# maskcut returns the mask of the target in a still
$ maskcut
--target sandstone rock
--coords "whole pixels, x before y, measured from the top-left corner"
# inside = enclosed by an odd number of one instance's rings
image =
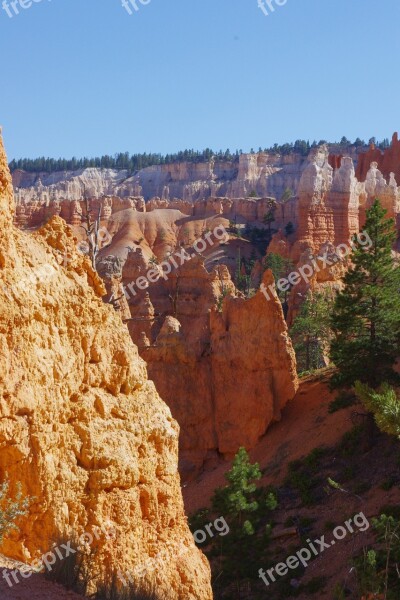
[[[52,536],[88,533],[108,520],[117,530],[117,539],[95,538],[95,577],[102,577],[107,570],[131,569],[148,561],[149,569],[143,578],[144,583],[155,582],[163,597],[173,600],[211,600],[210,571],[206,559],[195,547],[184,513],[177,470],[178,426],[147,377],[146,368],[117,313],[99,298],[106,291],[87,260],[75,252],[73,237],[58,216],[31,238],[12,228],[13,201],[11,181],[3,148],[0,142],[0,239],[1,245],[0,284],[0,477],[8,474],[14,492],[16,482],[21,481],[24,494],[35,497],[27,519],[21,521],[21,530],[3,545],[6,554],[29,563],[49,549]],[[57,259],[66,248],[72,256],[66,268]],[[157,560],[162,552],[165,560]]]
[[[207,272],[203,257],[197,256],[188,261],[166,281],[160,281],[147,289],[156,318],[150,332],[146,328],[146,338],[151,340],[149,345],[141,345],[141,352],[148,365],[149,374],[164,397],[181,426],[180,449],[180,470],[184,478],[191,478],[207,461],[210,465],[218,454],[232,455],[242,444],[251,449],[273,421],[279,418],[281,409],[295,393],[297,386],[294,356],[279,302],[274,294],[269,302],[260,292],[250,300],[234,299],[235,290],[226,266],[220,265]],[[139,345],[145,329],[142,322],[135,322],[144,303],[140,299],[130,307],[134,318],[129,330]],[[226,298],[219,313],[216,308],[224,290],[232,295]],[[246,406],[245,417],[242,406]]]
[[[284,320],[281,304],[274,293],[269,301],[259,290],[254,297],[247,300],[230,297],[225,298],[221,314],[215,310],[211,312],[211,364],[213,383],[215,414],[215,424],[219,451],[225,454],[234,454],[241,445],[252,449],[272,422],[280,419],[282,410],[288,401],[294,397],[298,386],[295,364],[295,358]],[[271,272],[267,271],[264,276],[263,283],[267,288],[274,281]]]
[[[396,180],[400,182],[400,142],[398,138],[398,133],[393,133],[392,140],[390,147],[382,151],[373,144],[371,144],[369,150],[364,153],[360,153],[358,157],[358,161],[356,173],[358,180],[362,182],[366,180],[367,174],[370,168],[371,163],[375,162],[385,178],[389,178],[391,172],[394,173]]]

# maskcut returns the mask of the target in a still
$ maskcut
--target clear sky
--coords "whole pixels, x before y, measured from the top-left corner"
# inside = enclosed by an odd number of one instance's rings
[[[3,126],[9,158],[45,156],[92,156],[122,151],[167,153],[187,148],[240,149],[246,151],[298,139],[338,141],[344,134],[353,141],[357,136],[365,139],[390,137],[400,126],[400,0],[286,0],[272,0],[275,9],[265,16],[255,0],[141,0],[136,0],[139,10],[129,15],[118,0],[37,0],[24,10],[20,5],[29,5],[30,0],[14,0],[21,14],[9,17],[6,10],[0,8],[0,122]]]

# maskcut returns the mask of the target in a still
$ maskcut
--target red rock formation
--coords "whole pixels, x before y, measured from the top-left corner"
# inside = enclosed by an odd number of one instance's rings
[[[211,359],[213,382],[215,425],[219,451],[225,454],[233,454],[241,444],[252,449],[272,422],[280,419],[282,410],[288,401],[293,398],[297,387],[294,354],[284,321],[281,304],[276,296],[272,295],[269,301],[259,290],[254,297],[247,300],[240,298],[226,297],[221,314],[214,309],[211,313]],[[264,276],[263,283],[267,287],[272,284],[273,278],[271,272],[267,271]]]
[[[364,186],[358,183],[356,178],[352,158],[343,157],[339,168],[334,171],[329,163],[327,146],[322,146],[311,153],[309,163],[303,172],[298,191],[298,227],[294,234],[288,238],[279,233],[274,236],[268,250],[290,258],[293,262],[295,271],[305,264],[311,265],[314,256],[323,256],[326,252],[332,253],[339,244],[348,244],[352,236],[359,231],[360,205],[360,197],[365,193]],[[289,300],[288,324],[292,324],[299,307],[309,289],[319,289],[326,286],[337,287],[337,282],[343,274],[343,268],[335,264],[331,267],[316,269],[309,281],[301,280],[292,290]]]
[[[329,153],[328,161],[330,166],[335,170],[339,168],[340,168],[343,155],[339,154],[340,155],[330,154]]]
[[[388,179],[393,172],[397,182],[400,182],[400,142],[398,138],[398,133],[393,133],[392,140],[390,147],[382,151],[371,144],[370,149],[365,153],[359,153],[358,162],[356,171],[356,175],[359,181],[365,181],[372,162],[377,163],[377,167],[382,173],[384,177]]]
[[[221,313],[216,307],[221,302],[223,292],[236,293],[227,269],[223,264],[209,273],[204,266],[204,258],[195,256],[165,280],[159,281],[129,300],[132,318],[128,324],[130,332],[148,366],[149,374],[164,397],[181,427],[180,450],[180,472],[185,477],[195,474],[201,466],[215,460],[220,453],[230,455],[241,445],[251,448],[265,432],[272,421],[279,418],[280,410],[294,394],[297,387],[294,357],[279,301],[274,295],[269,302],[260,292],[252,299],[226,298]],[[142,254],[131,253],[123,270],[123,278],[126,286],[129,279],[145,272],[145,263]],[[246,406],[245,417],[242,406]]]

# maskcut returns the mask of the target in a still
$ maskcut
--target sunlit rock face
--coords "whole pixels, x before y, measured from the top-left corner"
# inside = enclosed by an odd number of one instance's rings
[[[87,259],[76,252],[73,237],[65,222],[56,216],[36,234],[30,236],[12,227],[13,203],[12,184],[3,147],[0,142],[0,481],[7,475],[11,482],[11,492],[15,494],[17,481],[21,482],[23,494],[33,497],[28,518],[21,520],[21,529],[4,544],[3,553],[29,563],[49,550],[53,537],[93,532],[107,523],[115,529],[116,539],[93,535],[93,574],[96,580],[102,579],[107,571],[130,570],[146,565],[134,578],[145,587],[153,582],[162,597],[174,600],[211,600],[210,571],[206,559],[195,547],[184,513],[178,471],[178,426],[147,375],[146,367],[119,316],[112,307],[101,302],[106,289]],[[66,267],[59,258],[66,250],[71,258]]]

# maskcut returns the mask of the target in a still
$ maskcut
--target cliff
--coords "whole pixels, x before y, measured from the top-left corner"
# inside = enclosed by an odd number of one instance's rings
[[[144,276],[150,267],[146,259],[146,253],[140,249],[130,253],[122,269],[122,281],[127,292],[131,320],[128,324],[131,335],[148,366],[149,374],[180,425],[180,472],[185,479],[194,476],[203,465],[213,466],[221,455],[231,456],[242,445],[251,449],[272,423],[280,418],[281,410],[296,393],[297,381],[294,353],[287,332],[280,303],[273,293],[269,302],[260,291],[249,301],[237,296],[227,267],[219,262],[225,252],[229,255],[235,251],[235,239],[232,246],[225,241],[223,247],[215,246],[203,255],[194,256],[173,272],[166,280],[160,279],[145,290],[129,287],[139,276]],[[140,222],[147,222],[147,231],[153,231],[149,223],[151,217],[156,219],[156,214],[140,215]],[[189,237],[199,223],[186,221],[185,225]],[[107,251],[114,252],[113,243]],[[177,231],[177,240],[183,235]],[[231,297],[221,298],[229,292]],[[167,239],[169,235],[165,222]]]
[[[141,581],[147,587],[152,581],[163,597],[173,600],[208,600],[212,598],[209,567],[205,558],[195,547],[184,513],[177,469],[178,427],[147,376],[146,368],[119,317],[101,298],[106,290],[86,258],[75,253],[72,235],[63,221],[56,217],[32,237],[12,228],[12,185],[1,138],[0,140],[0,478],[9,477],[14,493],[17,480],[21,482],[24,494],[34,497],[27,519],[21,520],[21,530],[5,543],[3,550],[8,555],[29,563],[49,549],[54,536],[89,533],[108,522],[116,529],[116,540],[93,536],[95,577],[103,577],[106,571],[131,569],[146,564]],[[67,249],[72,258],[67,268],[59,264],[58,255]]]
[[[161,202],[178,200],[191,204],[199,200],[217,196],[219,197],[238,198],[245,197],[254,191],[259,197],[274,196],[280,198],[287,187],[295,191],[301,176],[301,172],[306,159],[298,154],[283,156],[273,154],[259,153],[257,154],[242,154],[236,162],[213,161],[198,163],[185,162],[150,166],[140,170],[133,175],[123,170],[87,168],[79,171],[48,173],[29,173],[17,170],[13,174],[13,182],[16,193],[17,204],[47,205],[52,201],[79,201],[83,198],[102,198],[112,196],[126,199],[142,196],[146,202],[154,199]]]
[[[387,216],[397,220],[400,212],[400,190],[392,172],[388,181],[379,169],[377,162],[371,162],[365,176],[365,181],[359,181],[356,176],[356,171],[351,157],[341,157],[340,164],[332,160],[327,146],[323,145],[310,153],[309,160],[303,171],[298,188],[296,202],[297,213],[295,233],[290,236],[284,236],[281,230],[275,234],[267,251],[274,252],[290,258],[297,269],[305,264],[311,265],[313,256],[323,256],[326,252],[334,259],[336,247],[342,244],[348,247],[351,237],[363,229],[366,211],[377,197],[387,211]],[[292,323],[298,308],[308,289],[320,289],[326,287],[338,288],[338,283],[344,273],[346,262],[337,262],[337,257],[332,265],[314,271],[308,282],[302,280],[292,291],[289,298],[289,307],[288,324]],[[331,164],[336,164],[335,170]]]

